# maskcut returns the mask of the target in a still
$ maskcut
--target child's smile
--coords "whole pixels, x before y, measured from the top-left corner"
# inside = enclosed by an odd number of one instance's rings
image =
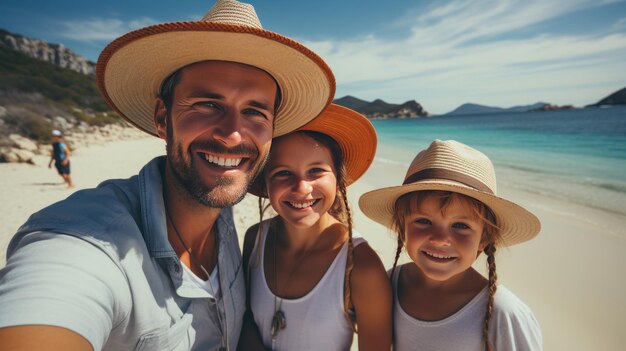
[[[405,218],[406,238],[406,246],[409,256],[426,277],[435,281],[445,281],[469,269],[482,249],[481,240],[484,224],[473,212],[471,207],[462,198],[454,198],[442,209],[439,196],[432,194],[422,200],[416,208],[412,208],[410,215]]]
[[[278,138],[275,144],[266,169],[266,183],[270,202],[278,214],[289,224],[301,227],[309,227],[315,224],[325,215],[335,200],[337,189],[337,181],[331,155],[328,149],[313,139],[303,134],[295,134]]]

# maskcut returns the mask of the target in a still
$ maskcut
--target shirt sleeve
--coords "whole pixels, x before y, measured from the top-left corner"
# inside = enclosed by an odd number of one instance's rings
[[[18,249],[7,259],[7,264],[0,272],[0,327],[37,324],[64,327],[84,336],[92,345],[95,350],[102,349],[112,329],[124,321],[129,315],[131,296],[125,276],[118,266],[102,250],[83,240],[72,236],[52,233],[37,232],[28,235],[21,240]]]
[[[494,314],[490,328],[491,340],[495,340],[494,345],[496,350],[511,351],[539,351],[543,349],[543,339],[539,323],[530,308],[514,294],[504,288],[499,287],[496,294]],[[501,294],[499,290],[504,290]]]

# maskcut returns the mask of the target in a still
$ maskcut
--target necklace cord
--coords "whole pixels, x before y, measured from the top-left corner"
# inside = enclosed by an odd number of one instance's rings
[[[164,205],[166,215],[178,239],[183,247],[189,255],[194,264],[199,267],[207,277],[212,295],[214,296],[216,304],[215,303],[216,308],[217,320],[222,341],[222,345],[226,347],[226,350],[230,350],[228,336],[226,321],[226,315],[223,316],[223,323],[219,304],[224,301],[216,292],[211,281],[211,276],[192,251],[188,248],[178,230],[173,220],[167,207]],[[220,280],[219,259],[217,259],[216,266],[217,269],[218,281]],[[216,241],[216,247],[217,245],[217,239]]]

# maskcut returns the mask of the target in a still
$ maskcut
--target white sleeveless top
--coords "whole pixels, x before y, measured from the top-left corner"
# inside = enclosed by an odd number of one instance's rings
[[[400,271],[404,266],[414,264],[410,262],[395,269],[392,280],[394,303],[393,311],[394,331],[394,350],[399,351],[415,350],[434,351],[484,351],[484,345],[482,331],[488,296],[488,292],[486,287],[456,313],[439,321],[425,321],[417,319],[405,312],[399,302],[397,289]],[[542,336],[539,324],[529,307],[502,285],[498,285],[494,298],[494,305],[489,334],[489,338],[497,351],[542,351]]]
[[[353,337],[353,329],[344,316],[344,283],[348,246],[347,241],[343,246],[326,272],[314,288],[303,297],[295,299],[283,299],[281,309],[284,313],[286,322],[286,328],[279,331],[273,348],[280,351],[335,350],[349,350],[351,346]],[[268,286],[265,278],[264,263],[265,246],[270,220],[261,222],[263,241],[259,243],[259,237],[257,237],[253,251],[250,257],[249,269],[250,275],[251,307],[265,347],[272,348],[272,339],[270,333],[272,319],[275,313],[274,306],[275,296]],[[353,231],[353,243],[354,247],[367,241]],[[280,303],[281,297],[276,297],[276,304]]]

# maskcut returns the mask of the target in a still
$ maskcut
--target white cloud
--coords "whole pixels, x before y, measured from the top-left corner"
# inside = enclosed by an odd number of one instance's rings
[[[597,1],[577,0],[529,1],[459,1],[427,9],[411,19],[403,18],[411,35],[403,38],[382,38],[375,35],[366,35],[348,40],[333,40],[304,42],[328,61],[336,75],[338,84],[338,96],[350,94],[369,99],[380,97],[394,103],[415,98],[427,108],[436,112],[445,112],[470,99],[478,103],[501,105],[525,104],[552,97],[552,104],[567,100],[567,91],[573,91],[572,86],[592,85],[601,88],[602,82],[626,85],[626,33],[570,35],[539,34],[523,37],[521,31],[566,14],[599,5]],[[586,104],[603,96],[591,96],[588,101],[565,101],[572,104]]]
[[[154,24],[159,22],[148,17],[142,17],[125,22],[118,19],[105,19],[93,18],[88,20],[72,21],[66,21],[59,23],[62,30],[59,35],[69,39],[87,42],[98,41],[110,41],[132,30]]]

